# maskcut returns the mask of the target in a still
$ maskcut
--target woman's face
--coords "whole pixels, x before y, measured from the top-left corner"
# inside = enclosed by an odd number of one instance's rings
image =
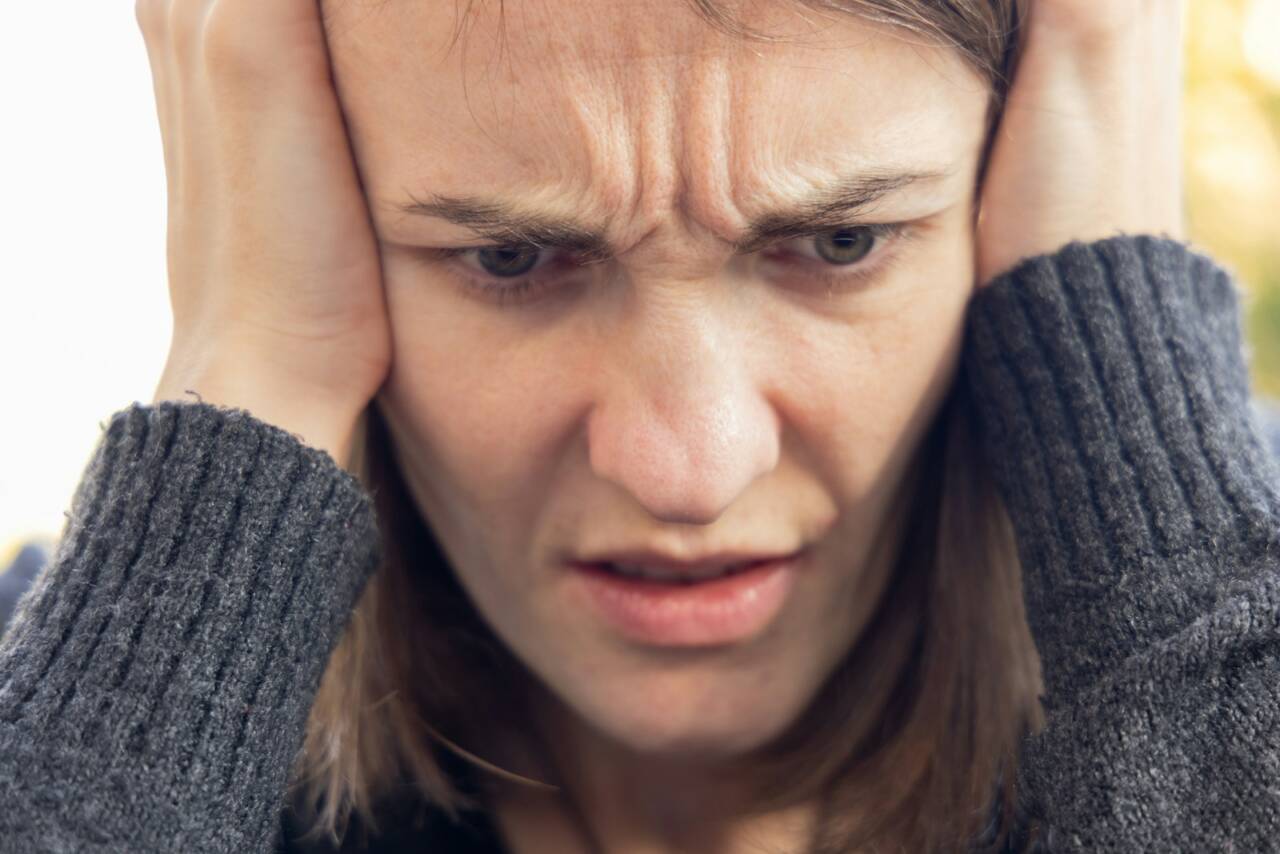
[[[455,3],[333,1],[328,28],[337,80],[379,238],[394,342],[393,370],[378,399],[413,496],[483,618],[568,712],[578,733],[637,755],[736,755],[776,735],[799,714],[863,629],[884,586],[888,557],[876,545],[908,463],[954,375],[966,304],[973,288],[972,205],[988,100],[987,85],[954,54],[843,16],[819,17],[796,4],[766,4],[745,22],[793,38],[771,46],[714,32],[680,0],[507,2],[501,23],[495,5],[480,3],[455,47]],[[637,545],[688,558],[729,548],[810,554],[777,618],[751,636],[721,645],[668,646],[631,640],[585,605],[572,558]],[[582,247],[526,249],[506,215],[528,222],[544,218],[599,237],[608,257],[586,265]],[[819,219],[778,233],[768,227],[806,215]],[[865,226],[899,223],[898,236],[877,235]],[[755,226],[774,242],[744,247]],[[513,251],[441,253],[506,245]],[[866,195],[861,206],[825,205]]]

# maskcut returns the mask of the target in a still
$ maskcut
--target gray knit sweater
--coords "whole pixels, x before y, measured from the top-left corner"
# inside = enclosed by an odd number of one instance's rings
[[[1130,235],[1084,244],[1027,260],[976,294],[970,309],[962,375],[979,405],[985,451],[1016,527],[1029,621],[1043,664],[1047,729],[1025,742],[1018,787],[1055,851],[1280,852],[1280,469],[1266,446],[1250,393],[1236,287],[1226,271],[1178,240]],[[4,852],[272,852],[278,842],[286,782],[323,669],[381,552],[371,498],[332,458],[244,412],[195,403],[134,404],[112,416],[72,500],[66,529],[0,645],[0,849]]]

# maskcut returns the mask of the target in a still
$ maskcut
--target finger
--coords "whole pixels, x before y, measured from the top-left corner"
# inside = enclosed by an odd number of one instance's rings
[[[172,80],[173,66],[168,35],[168,0],[138,0],[135,4],[135,20],[142,36],[151,72],[158,125],[160,131],[168,192],[173,192],[177,169],[177,158],[172,124],[176,109]]]
[[[330,74],[320,10],[316,0],[204,0],[210,5],[203,21],[200,42],[203,62],[212,78],[225,81],[245,95],[273,96],[297,90],[299,86],[310,89],[318,85],[330,87]]]
[[[1185,15],[1186,0],[1074,0],[1029,0],[1027,7],[1031,25],[1085,51],[1131,44],[1134,38],[1150,30],[1172,27]]]

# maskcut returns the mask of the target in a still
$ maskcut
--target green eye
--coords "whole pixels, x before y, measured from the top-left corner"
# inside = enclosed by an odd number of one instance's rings
[[[517,277],[526,273],[536,265],[540,251],[539,247],[528,246],[504,246],[500,247],[488,247],[477,250],[476,259],[486,273],[501,278]]]
[[[814,245],[820,258],[832,264],[845,265],[856,263],[866,256],[875,246],[876,236],[866,229],[854,228],[843,228],[836,231],[813,237]]]

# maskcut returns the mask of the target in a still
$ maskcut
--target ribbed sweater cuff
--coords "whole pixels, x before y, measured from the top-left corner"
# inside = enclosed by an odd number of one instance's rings
[[[274,817],[274,805],[256,802],[263,793],[281,793],[321,675],[380,552],[372,502],[357,480],[324,453],[241,411],[194,403],[165,402],[150,407],[136,403],[112,416],[73,498],[69,520],[49,565],[20,609],[0,651],[0,757],[13,792],[48,801],[51,839],[163,839],[174,810],[195,827],[208,809],[211,829],[254,836]],[[95,828],[58,828],[58,788],[71,785],[97,805],[77,805],[74,816],[95,815]]]
[[[1241,331],[1239,295],[1229,273],[1182,242],[1164,237],[1123,235],[1090,243],[1073,242],[1055,253],[1029,258],[979,291],[971,302],[965,346],[965,376],[978,408],[986,456],[1018,533],[1028,619],[1042,656],[1048,701],[1059,691],[1078,690],[1142,647],[1184,628],[1221,595],[1231,566],[1254,572],[1256,555],[1275,545],[1280,476],[1250,404],[1249,380]]]

